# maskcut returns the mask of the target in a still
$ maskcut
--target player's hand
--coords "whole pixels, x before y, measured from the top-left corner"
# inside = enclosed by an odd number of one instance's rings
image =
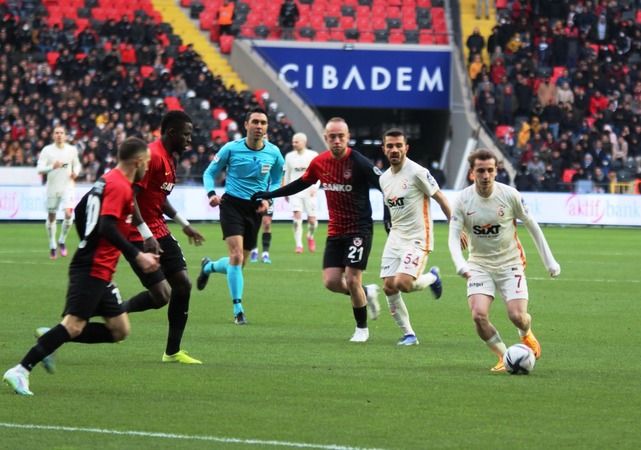
[[[389,234],[392,228],[392,224],[391,220],[383,220],[384,228],[387,234]]]
[[[267,213],[270,206],[269,202],[266,200],[262,200],[259,205],[256,209],[257,213],[262,215]]]
[[[183,232],[189,237],[189,243],[198,246],[202,245],[202,242],[205,240],[203,236],[194,228],[190,225],[187,226],[183,228]]]
[[[258,191],[251,196],[251,200],[253,201],[269,199],[270,198],[269,193],[270,192],[262,191]]]
[[[160,266],[160,255],[156,254],[144,252],[140,252],[136,257],[136,262],[144,273],[150,273],[159,270]]]
[[[458,274],[459,275],[464,278],[467,279],[471,278],[471,274],[467,268],[462,268],[457,272]]]
[[[554,278],[558,277],[560,275],[561,271],[560,265],[557,263],[556,263],[547,269],[551,277]]]
[[[55,169],[61,168],[63,165],[64,164],[60,161],[55,161],[53,164],[52,168]]]
[[[212,207],[216,207],[220,205],[220,198],[218,195],[214,195],[209,198],[209,205]]]
[[[460,245],[462,250],[463,250],[467,249],[468,245],[468,239],[467,235],[463,232],[461,232],[460,237]]]
[[[146,252],[152,253],[158,255],[163,252],[157,240],[153,236],[143,241],[143,251]]]

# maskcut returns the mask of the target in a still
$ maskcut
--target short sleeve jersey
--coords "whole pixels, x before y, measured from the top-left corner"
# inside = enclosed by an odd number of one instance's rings
[[[99,235],[98,231],[100,218],[104,216],[112,216],[116,218],[119,232],[126,236],[131,223],[133,211],[133,190],[130,182],[119,169],[113,169],[97,181],[76,208],[76,222],[81,241],[70,265],[70,270],[85,271],[94,277],[107,281],[111,281],[121,252],[107,239]]]
[[[207,193],[214,191],[214,181],[216,177],[223,169],[227,170],[225,189],[226,193],[237,198],[249,200],[253,194],[259,191],[274,190],[280,186],[283,173],[284,159],[278,147],[268,141],[264,141],[264,147],[259,150],[249,148],[246,144],[246,139],[240,139],[225,144],[215,156],[213,160],[203,174],[203,183]]]
[[[51,144],[44,147],[40,154],[37,164],[37,170],[43,172],[47,172],[47,195],[52,195],[64,193],[68,189],[73,187],[74,183],[71,177],[72,174],[79,175],[81,168],[76,147],[69,144],[64,144],[62,149],[55,144]],[[53,164],[57,161],[62,162],[62,167],[53,170]]]
[[[350,236],[365,233],[371,233],[373,228],[372,211],[369,196],[370,187],[378,187],[378,180],[381,174],[380,170],[361,154],[353,149],[348,148],[344,157],[340,159],[335,159],[330,151],[325,151],[312,160],[307,170],[301,178],[306,183],[313,184],[320,180],[320,187],[325,190],[329,215],[328,236]]]
[[[293,150],[286,154],[285,159],[285,167],[284,184],[288,184],[293,181],[301,177],[305,173],[311,162],[319,153],[309,149],[305,149],[300,153],[295,150]],[[311,187],[296,194],[300,196],[308,194],[311,188]]]
[[[454,205],[452,220],[461,222],[469,240],[469,262],[490,270],[498,270],[521,264],[525,266],[525,254],[517,235],[516,219],[523,221],[529,220],[529,213],[520,194],[516,189],[501,183],[494,183],[494,188],[490,197],[484,198],[478,194],[474,185],[468,187],[461,192]]]
[[[392,225],[389,238],[409,242],[419,240],[429,252],[433,250],[433,225],[430,210],[430,198],[439,191],[439,186],[428,170],[413,161],[406,159],[401,169],[396,173],[392,172],[391,168],[386,170],[381,176],[379,181],[384,197],[385,204],[390,210]]]
[[[136,200],[141,215],[156,239],[169,235],[170,233],[164,218],[163,209],[167,196],[172,192],[176,182],[175,164],[173,158],[164,147],[161,140],[156,140],[149,145],[151,156],[148,171],[140,182],[136,183],[137,189]],[[132,223],[128,235],[130,241],[142,241],[142,237]]]

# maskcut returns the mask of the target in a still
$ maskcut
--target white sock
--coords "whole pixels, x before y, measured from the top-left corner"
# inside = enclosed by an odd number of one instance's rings
[[[302,241],[302,230],[303,232],[302,223],[302,219],[294,219],[293,222],[294,237],[295,239],[296,247],[301,247],[303,246]]]
[[[436,276],[430,272],[426,272],[419,276],[412,284],[412,291],[421,290],[425,289],[436,281]]]
[[[62,223],[61,231],[58,242],[61,244],[64,244],[73,224],[73,218],[68,218],[70,219],[64,219]]]
[[[317,227],[317,222],[312,222],[314,223],[308,221],[308,226],[307,237],[309,238],[313,238],[315,232]]]
[[[489,339],[485,341],[486,345],[490,348],[490,350],[500,357],[506,352],[507,348],[497,330],[496,334]]]
[[[52,223],[48,219],[45,224],[49,240],[49,248],[51,249],[55,249],[57,248],[56,239],[57,223],[55,219]]]
[[[400,292],[386,297],[390,312],[396,323],[401,329],[404,335],[410,334],[415,335],[415,333],[411,326],[408,312]]]

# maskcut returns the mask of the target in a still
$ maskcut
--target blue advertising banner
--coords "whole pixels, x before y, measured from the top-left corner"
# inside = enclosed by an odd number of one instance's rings
[[[319,107],[357,107],[419,109],[450,109],[450,50],[446,47],[395,46],[389,49],[348,46],[323,47],[276,44],[268,41],[254,41],[254,48],[277,72],[280,80],[293,89],[310,104]]]

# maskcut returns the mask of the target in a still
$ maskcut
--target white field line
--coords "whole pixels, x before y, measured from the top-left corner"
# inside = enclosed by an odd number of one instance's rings
[[[329,450],[382,450],[380,449],[353,447],[334,444],[327,445],[271,440],[230,438],[202,435],[190,435],[169,433],[151,432],[127,430],[116,430],[96,428],[89,428],[31,424],[21,424],[0,422],[0,428],[53,431],[58,432],[88,433],[153,438],[178,440],[187,441],[202,441],[237,444],[264,446],[276,446],[298,448]]]

